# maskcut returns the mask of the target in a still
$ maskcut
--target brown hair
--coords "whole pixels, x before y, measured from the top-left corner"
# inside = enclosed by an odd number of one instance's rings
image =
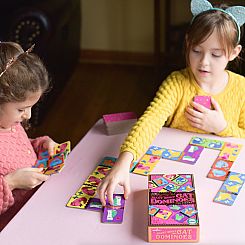
[[[215,29],[217,31],[220,39],[221,44],[225,51],[226,55],[229,55],[234,48],[239,44],[237,43],[238,37],[238,32],[237,27],[233,19],[227,14],[220,11],[215,10],[211,10],[202,13],[196,16],[193,20],[187,31],[185,39],[185,55],[187,64],[189,65],[189,54],[191,49],[201,43],[208,39]],[[221,5],[217,8],[225,9],[228,7],[225,5]]]
[[[50,83],[48,73],[43,63],[39,57],[33,53],[24,52],[20,45],[16,43],[12,42],[0,42],[0,72],[4,72],[0,77],[0,104],[8,102],[19,102],[24,101],[27,97],[29,93],[41,91],[44,93],[48,88]],[[11,66],[6,69],[8,62],[14,58],[15,60]]]

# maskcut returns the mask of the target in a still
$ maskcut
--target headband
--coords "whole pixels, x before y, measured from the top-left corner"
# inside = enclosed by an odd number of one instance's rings
[[[245,22],[245,7],[241,6],[235,6],[229,7],[226,9],[217,8],[213,7],[211,3],[206,0],[192,0],[191,3],[191,11],[193,15],[193,17],[192,21],[194,20],[196,16],[204,12],[210,11],[214,10],[222,12],[228,15],[232,18],[236,25],[238,32],[238,44],[240,40],[240,26],[242,26]]]
[[[20,54],[15,57],[13,57],[8,61],[4,70],[0,73],[0,77],[2,77],[2,76],[9,68],[9,67],[13,65],[19,56],[20,55],[24,53],[28,54],[31,53],[34,48],[35,44],[33,44],[30,48]],[[1,44],[1,40],[0,42]]]

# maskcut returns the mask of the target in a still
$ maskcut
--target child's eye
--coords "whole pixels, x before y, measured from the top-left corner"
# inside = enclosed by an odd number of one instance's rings
[[[222,57],[221,56],[221,54],[219,54],[213,53],[212,56],[216,58]]]
[[[201,51],[197,49],[193,49],[191,50],[195,53],[200,53]]]
[[[18,109],[19,112],[24,112],[26,110],[22,109]]]

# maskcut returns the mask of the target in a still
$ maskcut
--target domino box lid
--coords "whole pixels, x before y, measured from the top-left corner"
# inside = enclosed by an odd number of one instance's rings
[[[109,123],[116,122],[120,121],[133,119],[137,119],[137,117],[135,113],[133,112],[121,112],[123,113],[119,113],[109,114],[103,115],[103,119],[105,123]]]

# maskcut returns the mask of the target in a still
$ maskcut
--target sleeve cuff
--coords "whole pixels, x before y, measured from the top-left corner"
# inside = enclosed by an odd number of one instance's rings
[[[137,159],[138,158],[137,155],[136,151],[135,151],[130,148],[121,148],[120,151],[120,153],[127,152],[129,152],[133,154],[133,160],[131,161],[135,162]]]
[[[227,127],[216,135],[223,137],[228,137],[232,135],[231,130],[229,126],[227,126]]]

